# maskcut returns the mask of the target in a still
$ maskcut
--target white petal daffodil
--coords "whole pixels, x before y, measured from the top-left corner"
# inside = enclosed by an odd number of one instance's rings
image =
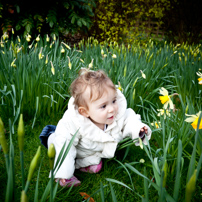
[[[158,109],[156,110],[160,113],[157,114],[157,116],[161,116],[164,115],[164,119],[166,119],[166,116],[170,117],[170,110],[166,109]]]
[[[142,70],[140,70],[141,74],[142,74],[142,78],[146,79],[146,75],[144,74]]]
[[[168,91],[163,87],[160,88],[160,94],[163,96],[159,96],[159,98],[162,104],[164,104],[164,109],[167,109],[169,104],[170,108],[170,109],[174,109],[174,107],[173,103],[171,99],[171,96],[175,95],[179,95],[177,93],[170,95],[168,95]]]
[[[193,115],[185,114],[186,116],[190,116],[184,120],[187,122],[192,122],[192,124],[191,124],[194,129],[196,130],[197,128],[198,123],[201,112],[200,110],[196,115]],[[202,129],[202,118],[199,125],[199,129]]]
[[[202,73],[200,72],[196,72],[196,74],[201,78],[198,78],[199,84],[202,85]]]

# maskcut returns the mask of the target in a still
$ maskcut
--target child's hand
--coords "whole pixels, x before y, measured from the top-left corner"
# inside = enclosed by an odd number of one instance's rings
[[[146,133],[147,135],[148,131],[148,130],[146,126],[144,126],[144,127],[140,129],[139,137],[142,139],[144,139]]]

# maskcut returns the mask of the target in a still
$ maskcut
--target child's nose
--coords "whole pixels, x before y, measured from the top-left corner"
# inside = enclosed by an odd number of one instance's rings
[[[109,107],[109,110],[107,111],[112,112],[114,111],[114,108],[111,104]]]

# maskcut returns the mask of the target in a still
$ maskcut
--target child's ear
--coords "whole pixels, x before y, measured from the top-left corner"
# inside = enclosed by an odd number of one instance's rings
[[[78,110],[78,112],[82,115],[86,117],[89,117],[88,112],[88,110],[84,107],[79,107]]]

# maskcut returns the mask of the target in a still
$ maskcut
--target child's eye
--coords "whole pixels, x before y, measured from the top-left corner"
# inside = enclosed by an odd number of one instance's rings
[[[105,105],[101,106],[101,108],[103,109],[107,106]]]
[[[113,100],[113,103],[116,103],[117,100],[115,100],[117,99]]]

